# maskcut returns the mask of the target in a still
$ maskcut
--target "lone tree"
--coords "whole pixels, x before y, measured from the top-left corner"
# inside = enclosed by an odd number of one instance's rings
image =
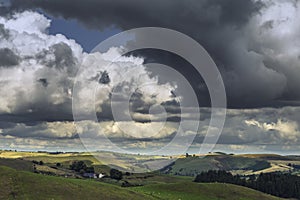
[[[116,169],[111,169],[110,172],[110,176],[112,179],[121,180],[123,176],[121,171],[120,171]]]

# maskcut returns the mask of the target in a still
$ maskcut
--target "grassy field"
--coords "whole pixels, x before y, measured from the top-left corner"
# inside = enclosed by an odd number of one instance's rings
[[[134,200],[145,199],[155,199],[140,193],[136,192],[116,186],[108,184],[97,182],[92,180],[70,179],[51,176],[35,174],[30,172],[25,172],[17,171],[13,169],[5,167],[0,167],[0,199],[14,199],[27,200],[51,199],[55,200],[64,199],[90,199],[88,200],[96,199],[117,199],[130,199]]]
[[[173,175],[194,176],[200,173],[211,169],[216,170],[224,170],[229,171],[234,174],[248,175],[273,172],[277,171],[288,172],[292,170],[294,174],[298,174],[300,170],[294,169],[287,165],[291,164],[300,165],[300,158],[296,156],[283,156],[272,154],[254,154],[232,155],[217,153],[213,153],[206,155],[191,157],[186,158],[184,155],[172,156],[172,160],[169,156],[152,156],[134,155],[115,153],[111,152],[71,153],[52,154],[44,152],[26,152],[4,151],[0,151],[0,166],[1,164],[1,158],[8,159],[16,159],[28,161],[36,160],[37,161],[42,161],[50,166],[55,166],[56,163],[61,163],[66,169],[74,160],[81,160],[90,166],[94,166],[97,173],[108,173],[110,169],[108,166],[124,171],[131,171],[138,172],[153,171],[150,169],[160,165],[162,167],[173,162],[175,163],[164,171],[167,173]],[[4,164],[7,166],[17,169],[19,165],[12,166]],[[26,168],[26,164],[22,163],[21,168]]]
[[[91,199],[111,200],[118,199],[128,199],[132,200],[145,199],[178,199],[185,200],[199,199],[204,200],[225,199],[236,200],[234,199],[245,200],[254,200],[258,199],[263,200],[274,200],[279,199],[254,190],[238,186],[226,184],[204,184],[194,183],[189,179],[177,179],[173,177],[162,176],[159,180],[156,176],[157,183],[145,186],[124,188],[91,180],[74,179],[35,174],[30,172],[19,171],[6,167],[0,167],[0,199],[20,199],[24,200],[28,199],[32,200],[47,199]]]
[[[229,200],[279,200],[280,198],[275,197],[247,188],[234,185],[217,183],[208,183],[202,184],[190,182],[180,182],[182,183],[159,184],[140,187],[132,188],[133,191],[140,192],[146,194],[151,197],[159,199],[167,199],[171,200],[175,199],[188,200],[221,200],[219,199]]]
[[[218,199],[243,200],[258,199],[265,200],[280,199],[248,188],[227,184],[220,184],[216,183],[210,184],[193,183],[193,177],[176,176],[173,174],[148,173],[124,175],[122,180],[118,181],[111,179],[102,180],[80,179],[71,178],[72,176],[68,178],[64,178],[65,174],[74,173],[68,169],[70,163],[75,160],[83,160],[89,165],[93,165],[96,172],[104,172],[108,175],[110,168],[104,165],[90,154],[86,153],[73,153],[57,154],[22,152],[14,152],[2,151],[0,154],[0,199],[86,199],[133,199],[174,199],[189,200],[196,199],[211,200]],[[223,166],[227,167],[236,164],[236,166],[242,167],[256,164],[254,158],[235,157],[230,159],[222,160],[227,155],[217,155],[215,156],[208,156],[201,159],[197,157],[180,158],[174,166],[172,166],[174,171],[179,171],[195,169],[196,170],[206,170]],[[43,161],[45,165],[34,165],[37,171],[51,172],[54,176],[45,175],[33,173],[33,165],[32,160],[39,161]],[[103,153],[108,157],[112,155],[114,159],[122,157],[121,155],[110,153]],[[125,155],[124,158],[133,160],[142,158],[135,156]],[[164,159],[165,157],[149,157],[144,160],[157,159]],[[130,183],[131,187],[119,187],[125,182]],[[54,169],[55,163],[61,163],[62,167]]]
[[[33,165],[31,161],[27,161],[22,159],[8,159],[0,158],[0,166],[5,166],[15,169],[24,171],[28,171],[33,172]]]

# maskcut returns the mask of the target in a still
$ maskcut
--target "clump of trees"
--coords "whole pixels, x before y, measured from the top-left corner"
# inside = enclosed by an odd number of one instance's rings
[[[116,169],[111,169],[110,172],[110,178],[117,180],[121,180],[123,177],[123,176],[122,172]]]
[[[37,165],[44,165],[44,162],[42,161],[38,161],[34,160],[31,162]]]
[[[194,181],[197,182],[201,182],[208,183],[213,182],[226,183],[235,184],[243,186],[246,186],[246,180],[245,178],[241,178],[241,176],[237,175],[233,176],[230,172],[227,172],[223,170],[208,170],[210,171],[199,173],[201,174],[197,175]]]
[[[288,166],[293,167],[295,169],[299,170],[300,169],[300,165],[293,164],[289,163]]]
[[[70,169],[76,171],[74,172],[78,172],[82,174],[85,173],[94,173],[94,167],[90,166],[92,167],[88,167],[83,161],[75,161],[70,165]]]
[[[231,173],[224,171],[218,171],[210,170],[210,171],[199,173],[201,174],[197,175],[194,181],[197,182],[214,182],[227,183],[239,185],[248,187],[266,193],[280,197],[287,198],[295,198],[300,199],[300,177],[295,175],[280,173],[279,172],[275,173],[262,173],[256,177],[255,175],[247,176],[232,175]]]

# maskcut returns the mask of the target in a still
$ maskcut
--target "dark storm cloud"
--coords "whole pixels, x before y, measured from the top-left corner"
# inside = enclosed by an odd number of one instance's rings
[[[9,136],[21,138],[26,138],[47,139],[71,139],[78,138],[78,135],[75,128],[72,124],[63,122],[59,122],[47,123],[43,122],[45,123],[41,123],[33,125],[28,125],[21,123],[10,124],[10,126],[5,128],[2,132],[1,135],[5,136]]]
[[[5,29],[3,24],[0,24],[0,37],[1,39],[4,38],[6,39],[9,38],[9,31]]]
[[[213,58],[221,72],[225,84],[228,97],[228,107],[234,108],[293,105],[292,101],[300,101],[298,82],[293,79],[294,70],[284,70],[285,66],[263,54],[259,49],[263,49],[263,44],[258,43],[249,32],[249,23],[253,16],[262,14],[262,10],[268,6],[260,1],[248,0],[237,1],[233,0],[188,0],[146,1],[134,0],[128,1],[88,0],[84,2],[77,0],[49,0],[45,1],[37,0],[12,0],[12,10],[34,9],[39,8],[45,12],[54,16],[59,16],[69,19],[76,19],[88,27],[94,29],[103,29],[112,26],[125,30],[132,28],[148,26],[155,26],[169,28],[185,33],[198,41],[209,53]],[[145,62],[158,62],[172,66],[187,78],[191,83],[196,92],[201,106],[209,106],[210,102],[209,96],[203,80],[187,62],[169,53],[148,50],[135,53],[147,58]],[[270,21],[262,25],[262,29],[272,29],[274,22]]]
[[[11,122],[18,123],[22,123],[29,124],[37,122],[37,123],[42,122],[66,121],[73,121],[73,116],[70,110],[71,110],[71,101],[69,101],[63,104],[54,106],[46,102],[38,102],[33,106],[31,106],[31,112],[29,112],[25,109],[28,107],[17,107],[15,113],[13,114],[1,114],[0,117],[0,121],[3,122],[7,123]],[[44,104],[48,104],[48,108],[46,105]]]
[[[155,26],[160,25],[178,29],[181,25],[182,31],[190,28],[206,25],[210,27],[228,24],[235,26],[243,25],[253,14],[253,12],[257,12],[262,5],[260,2],[255,3],[250,0],[243,0],[239,1],[233,0],[200,0],[202,1],[189,0],[185,1],[177,0],[158,1],[160,0],[148,1],[133,0],[125,1],[120,0],[116,1],[102,0],[103,1],[92,0],[88,0],[83,3],[81,0],[67,0],[63,1],[57,0],[48,0],[44,1],[38,0],[12,0],[12,8],[17,9],[23,9],[40,8],[56,16],[62,16],[67,19],[74,18],[93,28],[105,28],[111,25],[115,25],[123,29],[133,28],[141,26]]]
[[[146,123],[163,121],[165,117],[167,121],[180,122],[180,116],[181,112],[180,105],[174,101],[169,101],[159,104],[166,110],[161,110],[157,103],[151,102],[147,102],[143,100],[143,94],[137,91],[132,94],[129,102],[129,106],[130,116],[123,114],[117,113],[121,116],[118,116],[118,120],[123,121],[128,121],[129,118],[137,122]],[[114,117],[112,111],[112,101],[111,97],[101,104],[101,111],[96,113],[98,121],[109,121],[115,118]],[[113,104],[120,104],[126,105],[128,104],[126,99],[120,95],[113,98]],[[164,111],[168,113],[168,116],[161,116]],[[149,112],[151,108],[151,113]],[[152,98],[155,99],[155,97]]]
[[[8,48],[3,48],[1,49],[0,50],[0,67],[6,67],[18,65],[19,63],[20,58],[11,50]]]
[[[26,0],[14,0],[12,10],[43,9],[45,13],[70,19],[77,19],[89,28],[102,29],[112,25],[125,30],[131,28],[146,26],[162,26],[180,31],[192,37],[205,47],[217,64],[225,82],[230,108],[237,108],[270,106],[299,105],[300,95],[299,52],[292,46],[299,41],[296,36],[283,38],[264,33],[279,26],[277,21],[268,19],[261,25],[253,19],[261,15],[265,6],[249,0],[239,1],[230,0],[184,1],[108,1],[50,0],[46,1]],[[48,35],[47,30],[47,19],[43,19],[42,15],[27,12],[17,16],[12,26],[6,25],[7,30],[0,24],[0,42],[10,48],[2,49],[4,53],[0,60],[11,66],[14,60],[17,67],[0,67],[2,74],[0,85],[2,95],[0,121],[0,133],[5,136],[21,137],[68,138],[79,137],[71,125],[73,120],[72,109],[72,96],[73,78],[82,57],[85,62],[83,66],[92,70],[86,78],[90,87],[82,87],[80,91],[99,85],[99,104],[100,109],[96,111],[99,121],[106,125],[108,135],[112,133],[122,140],[127,137],[119,130],[115,130],[111,108],[108,100],[113,87],[132,86],[128,83],[119,82],[129,69],[127,65],[136,65],[138,70],[144,67],[134,58],[124,57],[125,61],[120,63],[120,67],[105,68],[108,61],[98,59],[91,54],[82,53],[81,47],[61,35]],[[269,144],[298,144],[300,140],[299,135],[299,109],[295,107],[282,107],[284,108],[242,109],[229,110],[223,134],[219,140],[219,144],[246,144],[250,143]],[[131,117],[137,124],[145,129],[137,129],[125,120],[120,122],[138,135],[148,128],[149,121],[160,122],[165,119],[170,126],[159,138],[169,138],[176,130],[175,124],[183,120],[197,121],[195,108],[184,107],[180,110],[178,102],[169,98],[165,101],[157,102],[157,96],[145,93],[148,98],[143,98],[143,94],[138,91],[131,98]],[[209,106],[209,94],[201,76],[184,59],[167,52],[146,49],[132,54],[145,57],[145,63],[160,62],[172,66],[190,81],[197,94],[201,106]],[[194,142],[201,143],[208,127],[211,114],[210,108],[201,108],[199,134]],[[160,109],[151,110],[155,113],[149,113],[149,107],[162,105],[167,111],[167,117],[163,118]],[[173,87],[167,87],[171,97],[176,97]],[[294,24],[289,24],[282,32],[286,30],[293,32]],[[89,93],[84,93],[82,104],[90,97]],[[141,79],[142,83],[150,80],[139,78],[131,77],[136,82]],[[86,124],[90,127],[99,130],[98,124]],[[144,68],[134,75],[146,74]],[[279,57],[269,54],[265,52],[277,52]],[[159,91],[163,94],[168,94],[161,87]],[[24,21],[29,22],[27,27],[23,27]],[[89,104],[81,106],[84,109],[89,108]],[[290,58],[295,51],[298,56]],[[158,81],[155,86],[166,83]],[[120,103],[125,99],[120,96]],[[125,77],[129,76],[133,76],[132,72]]]

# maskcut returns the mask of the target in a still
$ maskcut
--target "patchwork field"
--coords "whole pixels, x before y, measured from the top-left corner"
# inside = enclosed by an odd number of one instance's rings
[[[173,175],[194,176],[203,171],[212,170],[224,170],[232,172],[234,174],[249,175],[253,174],[268,173],[277,171],[288,172],[292,171],[295,174],[299,173],[300,159],[298,156],[284,156],[272,154],[255,154],[229,155],[222,153],[214,153],[206,155],[197,155],[186,157],[185,155],[165,156],[153,156],[135,155],[106,152],[78,153],[61,153],[57,154],[42,152],[26,152],[0,151],[0,158],[13,159],[28,161],[42,161],[46,164],[54,166],[57,162],[67,167],[74,161],[79,160],[85,161],[89,165],[94,166],[99,172],[103,171],[106,172],[109,170],[109,166],[123,171],[138,172],[152,171],[161,167],[165,167],[161,170],[167,174]],[[21,168],[27,168],[24,163],[24,161]],[[7,159],[5,162],[10,162]]]

